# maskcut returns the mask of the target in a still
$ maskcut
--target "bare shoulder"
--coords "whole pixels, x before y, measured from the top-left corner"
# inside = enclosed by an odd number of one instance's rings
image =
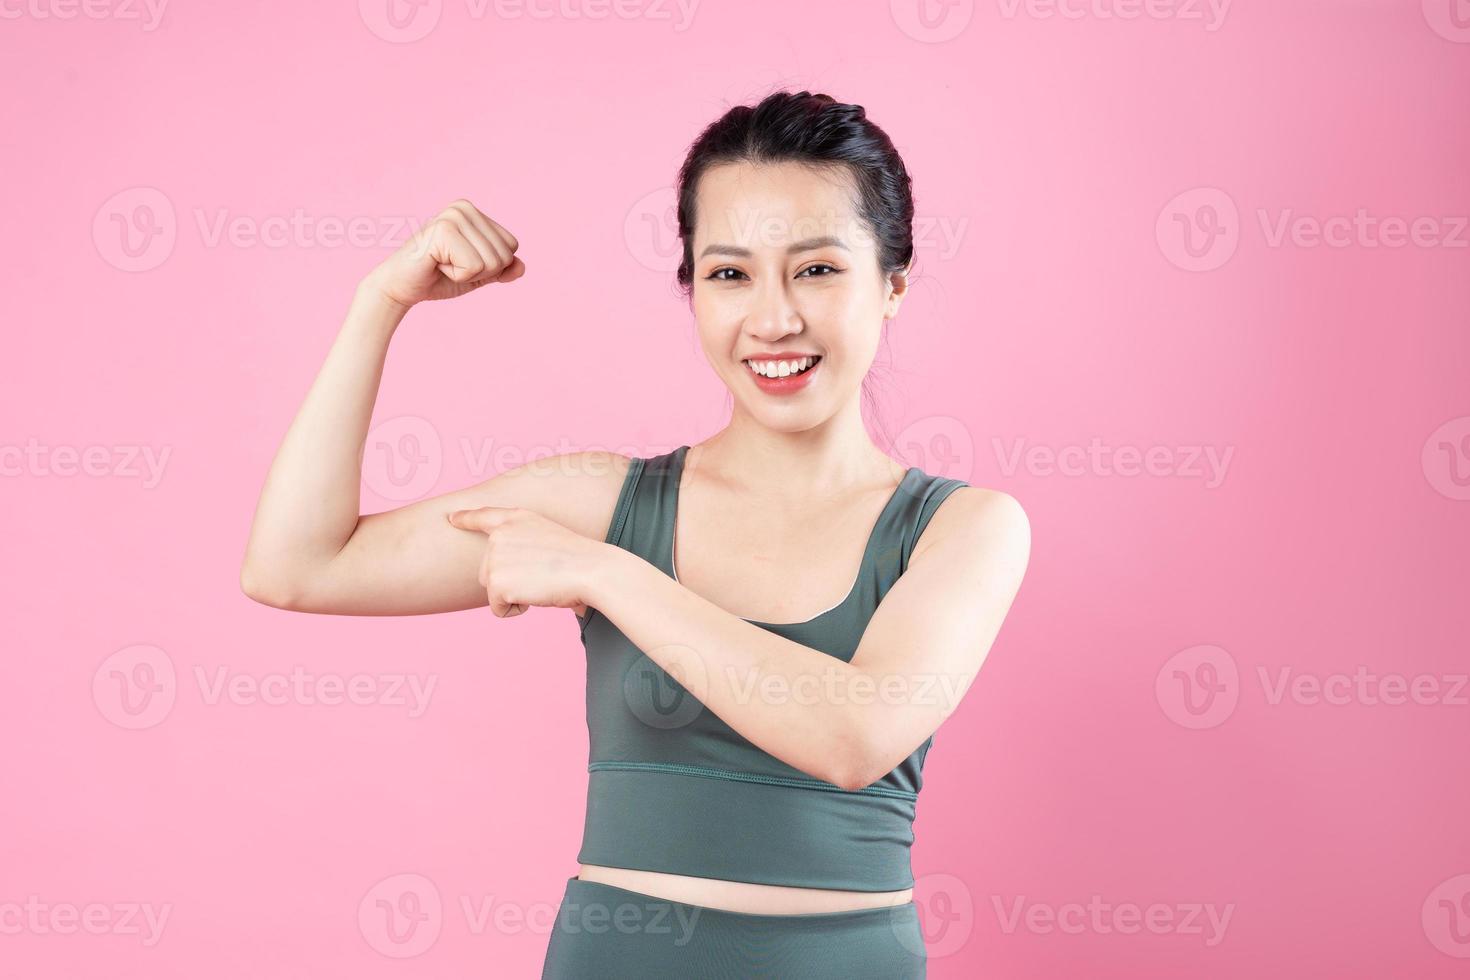
[[[1015,497],[1001,490],[963,485],[951,492],[937,509],[916,544],[912,560],[915,564],[924,556],[931,562],[938,562],[954,568],[979,571],[1006,568],[1018,576],[1023,573],[1029,560],[1031,537],[1030,521],[1023,507]]]
[[[533,511],[587,537],[602,540],[610,523],[617,499],[632,461],[631,457],[610,451],[589,450],[539,458],[503,472],[465,491],[465,506],[517,507]]]

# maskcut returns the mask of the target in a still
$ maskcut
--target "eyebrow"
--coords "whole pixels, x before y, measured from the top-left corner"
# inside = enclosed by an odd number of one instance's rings
[[[836,236],[820,236],[806,239],[790,244],[785,251],[789,254],[831,246],[848,250],[847,246]],[[707,246],[700,254],[700,258],[716,253],[748,258],[753,254],[750,250],[740,246],[715,243]]]

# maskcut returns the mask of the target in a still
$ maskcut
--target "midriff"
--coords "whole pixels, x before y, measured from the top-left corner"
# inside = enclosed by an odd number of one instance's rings
[[[777,915],[835,912],[901,905],[912,899],[912,888],[897,891],[871,892],[771,885],[595,865],[581,864],[578,877],[583,880],[599,882],[668,900],[734,912]]]

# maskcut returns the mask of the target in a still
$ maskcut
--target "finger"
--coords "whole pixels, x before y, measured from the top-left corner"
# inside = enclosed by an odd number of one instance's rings
[[[487,238],[496,248],[497,253],[505,260],[503,264],[508,264],[510,258],[516,251],[518,243],[506,230],[466,201],[465,206],[460,209],[465,218]]]
[[[496,230],[513,253],[519,249],[519,243],[516,237],[501,225],[488,217],[484,216],[486,221]]]
[[[523,613],[526,607],[522,604],[509,602],[491,595],[490,605],[493,614],[501,618],[509,618]]]
[[[505,283],[512,282],[520,278],[525,272],[525,264],[519,256],[514,256],[509,265],[496,276],[493,281],[500,283]]]
[[[470,281],[477,281],[497,273],[509,263],[510,253],[504,245],[493,241],[467,215],[461,208],[451,207],[445,212],[446,220],[453,222],[460,233],[475,250],[484,265],[482,272]]]
[[[467,530],[486,532],[503,523],[514,512],[515,508],[493,507],[484,507],[455,511],[447,514],[447,519],[452,526]]]
[[[434,224],[436,229],[432,246],[433,254],[440,272],[453,282],[461,283],[470,281],[484,273],[486,267],[484,259],[466,237],[453,217],[446,217]]]

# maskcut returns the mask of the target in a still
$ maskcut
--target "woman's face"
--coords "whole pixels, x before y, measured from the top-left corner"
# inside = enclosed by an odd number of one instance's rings
[[[738,162],[709,169],[698,183],[693,250],[692,302],[701,344],[711,365],[731,391],[739,408],[767,427],[781,431],[802,431],[826,421],[856,401],[874,357],[883,322],[895,315],[907,287],[902,273],[887,278],[879,268],[877,243],[853,208],[853,191],[845,168],[814,169],[791,163],[756,165]],[[753,365],[777,377],[758,375]],[[789,375],[779,377],[783,360]]]

